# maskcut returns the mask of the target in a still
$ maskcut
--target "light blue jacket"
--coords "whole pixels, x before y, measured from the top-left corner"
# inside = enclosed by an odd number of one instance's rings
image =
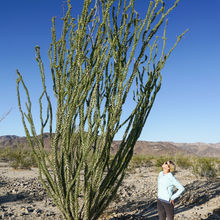
[[[164,200],[169,202],[170,200],[174,200],[180,196],[180,195],[184,190],[184,188],[178,180],[174,177],[172,173],[168,172],[170,173],[164,174],[162,170],[159,174],[158,179],[158,199]],[[176,191],[173,195],[174,187],[178,188],[177,189],[177,193]]]

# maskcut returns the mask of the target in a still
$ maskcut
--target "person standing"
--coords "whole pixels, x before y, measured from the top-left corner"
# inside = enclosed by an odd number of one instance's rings
[[[174,220],[174,200],[180,196],[183,192],[185,190],[181,183],[176,179],[172,173],[175,171],[175,164],[171,161],[167,161],[162,164],[163,171],[160,172],[158,176],[158,193],[157,206],[159,218],[159,220],[166,220],[166,216],[168,220]],[[174,194],[174,187],[176,186],[177,190]]]

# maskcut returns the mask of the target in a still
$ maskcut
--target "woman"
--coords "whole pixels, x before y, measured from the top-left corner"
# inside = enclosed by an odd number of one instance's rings
[[[166,220],[166,216],[168,220],[173,220],[174,218],[174,200],[180,196],[180,195],[184,190],[184,188],[177,179],[173,176],[172,172],[176,171],[175,170],[175,164],[171,161],[167,161],[162,165],[163,171],[160,172],[158,178],[158,195],[157,206],[158,210],[159,220]],[[174,187],[176,187],[177,191],[173,194]]]

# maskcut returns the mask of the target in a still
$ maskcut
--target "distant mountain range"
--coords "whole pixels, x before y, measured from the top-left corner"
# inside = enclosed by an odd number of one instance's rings
[[[141,141],[137,141],[134,150],[134,154],[142,155],[167,155],[165,154],[172,155],[178,154],[185,155],[205,156],[208,157],[220,157],[220,143],[211,144],[205,143],[185,143],[163,142],[157,142]],[[4,136],[0,136],[0,148],[10,147],[15,148],[19,146],[21,146],[28,147],[28,143],[26,137],[21,137],[13,135],[8,135]],[[116,152],[120,144],[120,141],[114,141],[112,145],[112,153]],[[49,149],[50,147],[49,135],[44,133],[45,147]]]
[[[201,143],[184,143],[164,142],[157,142],[141,141],[137,141],[134,150],[134,154],[142,154],[155,155],[159,156],[162,155],[174,155],[178,154],[183,155],[191,155],[203,157],[220,157],[220,143],[213,144]],[[121,141],[114,141],[112,147],[115,152],[118,147]]]

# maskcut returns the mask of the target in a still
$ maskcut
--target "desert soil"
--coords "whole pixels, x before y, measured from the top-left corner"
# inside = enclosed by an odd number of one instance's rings
[[[33,168],[30,170],[15,170],[9,167],[7,163],[0,163],[0,219],[32,220],[39,219],[55,220],[62,219],[62,217],[59,211],[50,200],[38,179],[38,168]],[[125,178],[116,198],[100,219],[101,220],[141,219],[147,219],[154,220],[158,219],[157,214],[156,202],[157,188],[157,178],[158,172],[152,167],[140,167],[129,171]],[[210,180],[195,177],[189,170],[182,170],[178,169],[176,176],[179,181],[183,184],[186,190],[181,197],[176,203],[175,208],[175,220],[202,220],[220,219],[220,177]]]

